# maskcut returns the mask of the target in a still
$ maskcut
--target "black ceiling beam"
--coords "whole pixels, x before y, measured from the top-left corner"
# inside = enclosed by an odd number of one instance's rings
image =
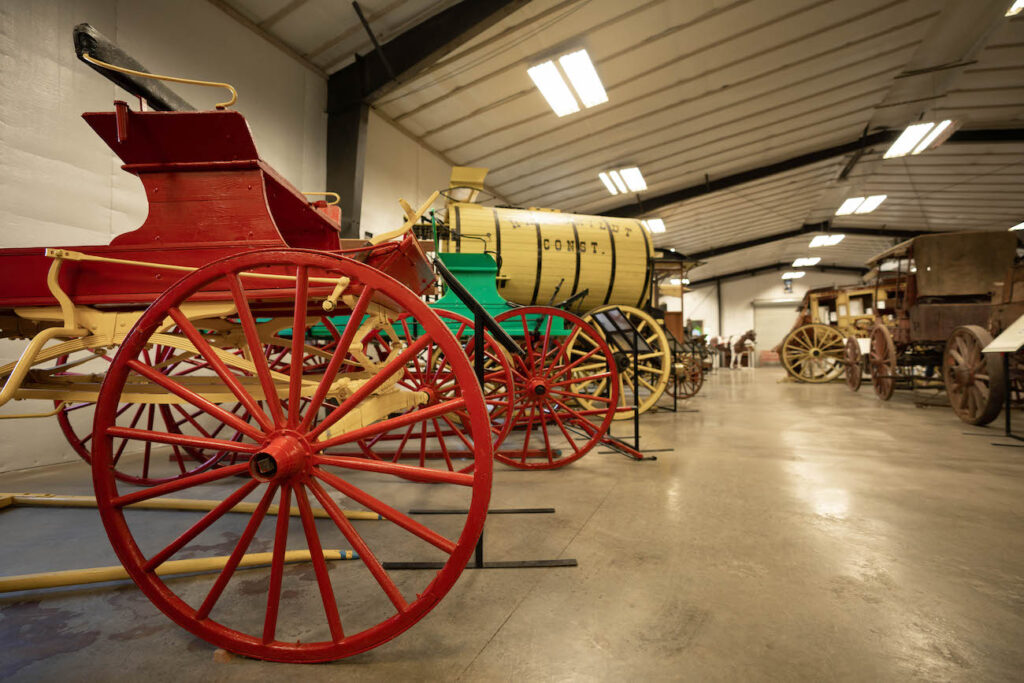
[[[688,259],[701,260],[753,247],[784,240],[815,232],[827,232],[906,239],[931,231],[905,229],[858,227],[844,227],[832,225],[826,220],[825,222],[805,224],[798,228],[780,233],[773,234],[701,251],[684,254]]]
[[[1024,142],[1024,129],[1016,128],[1011,128],[1007,129],[993,129],[959,130],[956,131],[948,138],[947,143],[1001,143]]]
[[[722,281],[754,276],[763,273],[775,271],[781,271],[793,268],[790,262],[779,262],[771,264],[749,268],[720,275],[692,281],[686,286],[692,289],[701,286],[717,283]],[[811,270],[821,272],[837,272],[863,275],[869,271],[864,267],[836,265],[821,265],[810,267],[803,267],[799,270],[806,271]]]
[[[331,75],[328,82],[328,109],[356,99],[370,102],[397,84],[396,79],[408,79],[430,66],[513,12],[528,4],[530,0],[464,0],[432,16],[382,45],[374,53],[361,57],[357,55],[355,61]]]
[[[855,141],[822,149],[763,166],[715,179],[708,179],[702,183],[606,210],[601,215],[634,218],[672,204],[775,175],[850,153],[862,153],[871,146],[892,143],[901,131],[882,130],[866,135]],[[1001,143],[1024,142],[1024,128],[959,130],[951,135],[947,142],[954,143]]]
[[[839,145],[817,150],[788,159],[719,178],[709,179],[697,185],[677,190],[604,211],[601,215],[633,218],[672,204],[792,170],[873,146],[890,143],[897,137],[897,132],[885,130],[863,136],[857,140]]]
[[[365,237],[366,231],[361,224],[361,206],[370,102],[405,80],[412,78],[466,42],[530,1],[526,0],[463,0],[436,14],[384,44],[379,44],[358,4],[353,2],[353,9],[368,32],[374,45],[374,52],[365,56],[356,54],[354,62],[331,75],[328,80],[326,181],[328,188],[339,193],[343,209],[341,237]]]

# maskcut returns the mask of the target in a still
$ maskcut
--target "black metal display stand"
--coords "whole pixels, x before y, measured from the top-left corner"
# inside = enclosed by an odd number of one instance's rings
[[[512,353],[524,355],[524,351],[483,308],[445,266],[437,259],[434,263],[445,282],[460,299],[474,314],[474,346],[476,350],[474,368],[478,382],[483,391],[485,373],[484,334],[485,328],[495,339]],[[475,548],[474,560],[466,565],[466,569],[496,569],[574,567],[579,565],[575,558],[562,558],[538,560],[484,561],[484,533],[482,529]],[[432,561],[382,562],[383,569],[400,570],[440,570],[446,563]],[[488,510],[488,515],[521,514],[555,514],[555,508],[516,508]],[[433,515],[468,514],[468,509],[410,509],[408,514]]]

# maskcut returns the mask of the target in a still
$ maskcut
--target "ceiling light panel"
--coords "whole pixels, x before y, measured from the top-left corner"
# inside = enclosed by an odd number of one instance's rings
[[[1015,0],[1011,7],[1006,11],[1005,16],[1009,17],[1017,15],[1024,11],[1024,0]]]
[[[797,279],[801,278],[805,276],[805,272],[801,271],[793,271],[791,272],[787,272],[783,273],[782,278],[787,280],[790,279]]]
[[[796,258],[792,264],[793,268],[808,267],[815,266],[821,261],[821,257],[807,257],[803,258]]]
[[[861,196],[859,197],[852,197],[845,200],[841,206],[837,210],[835,215],[848,215],[853,214],[856,210],[864,201],[865,197]]]
[[[873,212],[888,196],[883,194],[884,195],[875,195],[867,197],[856,209],[854,213],[859,214],[865,214]]]
[[[931,122],[909,125],[884,154],[884,159],[894,158],[904,156],[911,153],[928,134],[935,124]]]
[[[584,106],[588,108],[608,101],[608,97],[601,81],[585,48],[559,57],[559,63],[564,71]]]
[[[834,246],[840,243],[845,238],[845,234],[832,234],[830,235],[823,235],[815,236],[810,242],[809,247],[813,248],[830,246]]]
[[[528,69],[528,74],[558,117],[560,117],[580,111],[578,103],[553,62],[548,61]]]
[[[647,189],[647,185],[638,167],[623,168],[619,171],[629,190],[633,192],[639,192]]]
[[[663,219],[657,218],[652,218],[641,222],[650,230],[651,233],[664,233],[666,229]]]
[[[608,173],[614,183],[619,192],[624,193],[628,191],[626,185],[623,180],[618,171],[613,170]]]
[[[599,172],[599,178],[606,188],[611,195],[615,195],[619,194],[617,189],[606,172]]]
[[[1022,222],[1008,229],[1011,231],[1015,231],[1024,230],[1024,222]],[[1020,1],[1024,2],[1024,0]]]
[[[920,143],[916,146],[912,152],[913,156],[919,154],[932,145],[953,123],[951,120],[943,120],[931,129]]]

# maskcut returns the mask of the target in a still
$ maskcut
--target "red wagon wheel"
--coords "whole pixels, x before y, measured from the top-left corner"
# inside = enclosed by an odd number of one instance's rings
[[[863,363],[863,358],[858,341],[855,337],[851,337],[846,341],[845,352],[845,377],[846,383],[849,389],[854,392],[858,391],[862,383]]]
[[[187,473],[208,468],[217,464],[229,454],[222,450],[210,452],[194,447],[174,444],[170,446],[170,453],[154,453],[153,443],[145,443],[133,453],[131,439],[115,438],[112,447],[115,476],[123,482],[146,486],[169,481]],[[189,434],[236,440],[241,439],[242,433],[236,430],[225,430],[226,425],[214,426],[212,435],[199,421],[200,411],[192,411],[178,404],[165,405],[146,403],[124,402],[119,405],[115,413],[115,420],[118,425],[130,428],[160,429],[177,434]],[[76,453],[87,463],[91,463],[91,441],[96,404],[89,402],[70,402],[63,404],[56,416],[63,434]],[[165,373],[181,376],[209,370],[208,364],[193,358],[179,361],[173,361],[177,350],[172,347],[158,345],[143,352],[143,357],[151,364],[166,365]],[[230,412],[238,414],[242,404],[226,407]],[[68,361],[67,355],[57,359],[58,366]],[[106,363],[111,362],[111,357],[105,354],[99,357]]]
[[[515,387],[515,409],[513,413],[513,430],[495,453],[495,459],[511,466],[524,469],[552,469],[574,462],[596,445],[609,429],[618,403],[618,374],[611,349],[598,332],[580,318],[560,309],[534,306],[508,310],[495,319],[518,338],[527,355],[514,357],[512,369]],[[584,408],[578,404],[581,398],[594,407]],[[513,443],[520,432],[523,436],[522,443]],[[553,334],[560,326],[564,334]]]
[[[872,329],[870,339],[869,369],[873,387],[877,396],[884,401],[889,400],[893,394],[897,377],[897,371],[896,352],[892,336],[887,327],[876,324]]]
[[[183,278],[157,299],[127,336],[113,360],[99,396],[93,440],[93,476],[98,507],[111,544],[131,577],[156,606],[180,625],[217,646],[251,657],[286,662],[326,661],[363,652],[390,640],[417,622],[448,592],[468,561],[484,524],[491,486],[491,444],[486,406],[462,348],[438,317],[410,290],[374,268],[347,259],[308,251],[270,250],[251,252],[217,261]],[[457,413],[465,414],[465,430],[474,446],[474,470],[467,474],[332,454],[331,450],[412,423]],[[311,377],[295,362],[286,381],[274,381],[257,335],[255,316],[290,316],[296,358],[320,300],[341,277],[350,278],[349,292],[357,296],[335,353],[321,376]],[[139,490],[122,490],[111,469],[115,438],[226,450],[240,455],[243,461]],[[114,417],[123,392],[136,390],[152,384],[202,410],[207,421],[224,423],[246,434],[241,442],[116,426]],[[337,372],[368,308],[372,316],[412,315],[424,331],[374,375],[349,382]],[[145,361],[141,351],[166,317],[175,319],[215,373],[203,379],[205,390],[233,394],[252,421],[227,412],[193,385],[161,372]],[[430,344],[441,349],[462,392],[461,397],[392,416],[382,400],[409,361]],[[258,349],[251,373],[227,367],[179,312],[186,301],[224,295],[235,303],[249,348]],[[409,481],[425,484],[423,494],[437,494],[469,511],[461,520],[437,531],[402,513],[386,501],[398,492],[409,494]],[[190,525],[145,524],[147,512],[125,509],[134,502],[181,495],[198,497],[223,496],[222,503]],[[231,554],[219,573],[165,583],[156,572],[166,561],[203,550],[196,541],[225,543]],[[430,547],[443,561],[442,569],[392,578],[375,553],[408,551],[418,558]],[[355,550],[361,562],[327,567],[323,551],[330,536]],[[357,527],[338,506],[339,494],[380,515],[385,520]],[[238,564],[249,550],[269,550],[269,570],[249,570],[245,581],[237,576]],[[286,566],[288,546],[308,550],[308,563]],[[256,503],[252,514],[224,514],[247,498]],[[329,520],[315,519],[311,498],[323,508]],[[327,416],[316,422],[320,408],[327,399],[334,401]],[[255,275],[275,275],[278,280],[256,279]]]
[[[968,424],[985,425],[994,420],[1002,409],[1007,389],[1007,378],[997,354],[986,354],[981,351],[992,342],[992,337],[986,329],[976,325],[966,325],[955,328],[945,346],[943,357],[943,380],[953,408],[960,419]]]
[[[423,466],[431,459],[442,461],[451,471],[468,471],[472,469],[472,444],[466,429],[467,413],[458,410],[456,414],[414,424],[359,441],[358,445],[364,455],[376,459],[395,462],[414,461]],[[512,368],[506,355],[489,334],[484,335],[484,397],[490,417],[492,442],[500,445],[512,427],[511,416],[514,408],[514,394]],[[461,388],[445,355],[435,345],[429,345],[408,364],[399,384],[410,391],[422,391],[428,395],[428,406],[461,397]],[[404,315],[395,324],[373,337],[374,356],[384,358],[393,353],[397,344],[410,344],[422,331],[414,316]],[[435,311],[463,347],[471,363],[475,363],[476,352],[473,324],[469,319],[448,311]]]

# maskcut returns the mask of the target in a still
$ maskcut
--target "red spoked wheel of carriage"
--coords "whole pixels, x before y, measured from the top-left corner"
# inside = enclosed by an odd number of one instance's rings
[[[515,400],[511,430],[505,440],[496,446],[495,459],[510,466],[523,469],[554,469],[576,461],[599,443],[610,427],[618,402],[618,372],[611,349],[598,332],[582,319],[556,307],[529,306],[512,309],[496,316],[496,321],[515,337],[526,353],[512,358]]]
[[[172,480],[181,476],[229,462],[235,454],[219,449],[212,451],[185,445],[170,444],[170,452],[156,455],[150,442],[142,443],[133,453],[131,439],[115,438],[112,444],[112,465],[114,476],[126,483],[147,486]],[[229,429],[222,423],[208,430],[199,421],[201,412],[179,404],[139,403],[129,401],[119,404],[113,417],[117,424],[130,428],[157,429],[184,435],[189,434],[237,441],[243,436],[241,431]],[[95,409],[95,403],[80,401],[56,402],[58,423],[65,437],[76,453],[87,463],[91,463],[91,443]],[[148,364],[160,366],[165,374],[182,376],[209,371],[209,365],[170,346],[156,345],[142,351],[143,358]],[[103,372],[113,357],[105,353],[95,355],[92,364],[104,363],[103,367],[83,367]],[[240,402],[225,408],[236,415],[242,408]],[[71,363],[73,370],[62,374],[80,374],[83,366]],[[69,357],[63,356],[57,359],[58,367],[69,362]]]
[[[468,416],[465,411],[456,411],[455,415],[414,424],[358,442],[361,452],[371,458],[396,462],[414,462],[423,467],[429,460],[438,460],[451,471],[470,471],[474,465],[472,461],[473,445],[465,427]],[[493,443],[500,444],[513,426],[511,418],[514,408],[514,385],[511,365],[507,353],[485,332],[483,366],[483,394],[490,418],[490,429]],[[407,364],[399,384],[410,391],[426,393],[428,406],[461,397],[462,389],[445,354],[432,345],[425,348]],[[373,347],[372,356],[383,359],[394,353],[396,349],[408,344],[420,334],[421,329],[413,316],[405,315],[392,325],[374,335],[367,345]],[[468,318],[449,311],[437,310],[437,314],[461,344],[475,369],[476,343],[473,324]]]
[[[248,252],[209,264],[174,284],[150,306],[115,354],[98,399],[92,451],[94,487],[100,514],[112,546],[133,580],[154,604],[183,628],[221,648],[255,658],[287,662],[327,661],[363,652],[390,640],[417,622],[446,594],[461,573],[482,530],[490,494],[492,462],[487,408],[463,349],[441,320],[411,290],[382,272],[346,258],[298,249]],[[474,449],[473,471],[460,472],[333,454],[332,450],[413,423],[460,412]],[[350,278],[348,323],[322,375],[311,375],[297,362],[283,379],[271,372],[257,335],[255,317],[288,317],[296,359],[321,303],[341,277]],[[142,489],[125,486],[111,470],[114,439],[187,446],[239,454],[241,461]],[[239,442],[116,425],[114,418],[123,393],[150,386],[201,411],[207,423],[223,423],[245,435]],[[423,331],[373,373],[339,374],[351,362],[345,350],[362,342],[355,337],[363,320],[402,316],[414,317]],[[251,366],[228,365],[181,311],[186,303],[215,297],[232,300],[251,355]],[[395,413],[393,406],[421,399],[397,385],[408,363],[431,344],[444,354],[462,390],[460,397]],[[213,371],[198,380],[174,377],[146,362],[143,351],[162,321],[170,316]],[[216,572],[165,581],[157,571],[168,562],[206,552],[211,546],[229,552]],[[425,525],[396,508],[422,496],[438,497],[469,512]],[[222,501],[208,513],[174,513],[132,509],[133,503],[169,497],[213,498]],[[381,560],[440,559],[441,570],[398,574],[385,569]],[[339,503],[340,499],[380,516],[379,522],[350,519]],[[344,562],[325,559],[339,542],[359,558]],[[248,556],[265,551],[269,567],[242,569]],[[236,416],[223,408],[227,394],[245,408]],[[243,501],[253,504],[244,512],[229,512]]]

